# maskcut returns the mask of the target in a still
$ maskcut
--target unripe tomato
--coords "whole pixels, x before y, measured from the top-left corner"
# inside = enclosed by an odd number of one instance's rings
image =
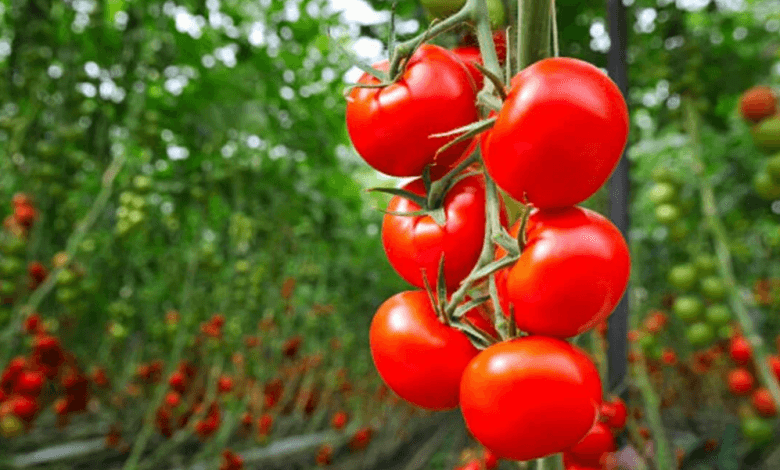
[[[701,347],[709,345],[715,339],[715,333],[712,327],[708,323],[699,322],[689,326],[686,332],[686,337],[693,347]]]
[[[371,352],[377,371],[389,388],[402,398],[419,407],[434,410],[450,409],[458,406],[459,387],[462,374],[467,365],[479,352],[464,333],[441,322],[437,316],[425,290],[401,292],[389,299],[380,306],[372,321],[369,334]]]
[[[751,132],[754,143],[759,149],[767,153],[771,153],[780,151],[780,116],[773,116],[763,120],[752,128]]]
[[[512,79],[510,90],[494,126],[482,139],[482,152],[486,169],[498,185],[516,200],[530,203],[539,208],[567,207],[582,202],[602,186],[615,168],[626,144],[628,129],[628,116],[626,104],[619,89],[606,75],[593,65],[574,58],[548,58],[529,66]]]
[[[731,340],[729,346],[729,352],[730,356],[735,363],[739,365],[746,365],[752,358],[752,348],[749,342],[743,336],[734,336]]]
[[[443,133],[466,125],[478,120],[475,85],[465,65],[450,51],[434,45],[422,45],[409,60],[399,81],[383,88],[354,88],[350,94],[346,109],[346,123],[351,140],[356,150],[367,163],[382,173],[394,176],[420,176],[427,165],[435,163],[435,167],[448,168],[459,158],[469,145],[468,141],[460,143],[436,156],[436,151],[456,136],[431,138],[431,134]],[[380,82],[367,74],[363,74],[358,83],[375,84]],[[375,65],[379,70],[388,71],[388,61]]]
[[[718,262],[717,258],[715,256],[707,254],[703,254],[696,257],[695,261],[695,265],[699,273],[704,274],[708,274],[713,273],[717,270]]]
[[[657,221],[665,225],[671,224],[675,222],[680,218],[681,214],[679,208],[675,205],[669,203],[658,205],[655,209],[655,216]]]
[[[443,205],[446,215],[446,224],[441,228],[429,215],[409,216],[385,214],[382,227],[382,242],[389,261],[398,274],[411,284],[424,289],[423,272],[431,286],[436,286],[441,255],[445,258],[444,271],[447,287],[454,290],[478,262],[484,239],[485,217],[485,184],[482,175],[473,175],[460,181],[450,189],[444,199]],[[388,212],[418,212],[421,208],[415,202],[400,196],[394,196],[389,203]],[[422,179],[417,179],[404,186],[405,190],[424,196],[425,191]]]
[[[616,451],[616,445],[614,437],[609,427],[604,423],[596,422],[584,438],[575,445],[566,451],[565,454],[577,463],[596,467],[600,466],[605,454]]]
[[[727,381],[729,390],[735,395],[748,395],[753,388],[754,384],[754,379],[750,372],[742,368],[732,369],[729,373]]]
[[[754,123],[758,122],[775,113],[777,104],[777,98],[772,88],[765,86],[754,86],[743,93],[740,98],[739,103],[739,110],[742,117],[746,120]]]
[[[714,276],[708,276],[701,280],[701,284],[700,285],[702,294],[707,298],[714,301],[722,300],[726,295],[726,285],[720,277]]]
[[[772,423],[772,421],[756,417],[747,417],[742,422],[742,430],[745,437],[757,444],[766,444],[772,440],[774,433]]]
[[[690,290],[695,286],[697,278],[697,271],[695,265],[689,263],[673,266],[669,272],[668,277],[668,282],[674,287],[682,291],[686,291]]]
[[[676,200],[677,192],[675,186],[669,183],[657,183],[651,187],[648,196],[652,203],[657,205],[667,203],[671,203]]]
[[[777,183],[780,182],[780,154],[778,154],[769,159],[767,162],[765,171],[769,174],[772,180]]]
[[[765,388],[761,387],[754,391],[751,398],[751,402],[756,411],[762,416],[767,417],[775,416],[777,411],[774,401],[769,391]]]
[[[514,460],[530,460],[563,451],[580,441],[594,424],[601,401],[601,384],[597,368],[584,352],[564,341],[542,336],[528,336],[491,345],[472,360],[464,372],[460,387],[460,405],[467,427],[475,438],[499,457]]]
[[[730,322],[732,317],[730,309],[725,305],[719,304],[708,306],[705,313],[706,319],[709,323],[715,327],[720,327],[726,325]]]
[[[536,210],[530,215],[526,230],[527,243],[517,263],[512,267],[507,279],[507,292],[509,301],[514,307],[516,321],[519,328],[530,333],[559,337],[571,337],[590,329],[610,315],[625,292],[630,272],[630,260],[628,248],[619,230],[602,215],[584,208],[571,207],[552,210]]]
[[[672,309],[675,315],[676,315],[682,320],[687,323],[692,323],[696,321],[702,312],[703,306],[702,302],[696,296],[681,296],[676,298],[673,304]]]
[[[754,189],[759,196],[760,197],[766,200],[774,200],[780,198],[780,184],[776,183],[766,171],[760,171],[754,176],[753,183]]]

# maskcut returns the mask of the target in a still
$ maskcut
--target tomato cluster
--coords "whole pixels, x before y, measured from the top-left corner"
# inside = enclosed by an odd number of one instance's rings
[[[759,149],[768,154],[774,154],[766,163],[764,169],[755,175],[753,181],[754,189],[760,197],[769,200],[774,200],[780,198],[780,154],[776,154],[780,151],[780,116],[778,112],[777,95],[772,88],[765,86],[756,86],[744,92],[739,101],[739,111],[744,120],[751,125],[751,135],[755,144]]]
[[[628,131],[628,110],[619,88],[595,66],[572,58],[551,58],[534,63],[513,78],[491,129],[439,151],[456,136],[432,137],[475,122],[479,115],[475,94],[484,79],[473,63],[481,60],[475,48],[459,47],[454,54],[437,46],[423,44],[404,65],[396,82],[384,85],[366,73],[350,95],[346,111],[347,126],[356,151],[374,168],[389,175],[419,177],[400,189],[385,190],[393,194],[383,223],[382,240],[389,262],[402,278],[419,289],[396,294],[381,305],[372,319],[369,336],[372,358],[382,379],[397,395],[416,406],[431,410],[460,409],[470,432],[496,458],[525,461],[565,451],[571,468],[597,465],[603,454],[615,449],[611,429],[598,421],[603,391],[597,368],[586,353],[565,340],[602,324],[615,308],[627,288],[630,269],[629,249],[619,230],[603,216],[577,205],[597,191],[612,173],[624,149]],[[526,206],[523,216],[509,232],[502,198],[488,190],[493,185]],[[473,166],[457,165],[475,152],[482,155]],[[374,66],[388,71],[388,61]]]

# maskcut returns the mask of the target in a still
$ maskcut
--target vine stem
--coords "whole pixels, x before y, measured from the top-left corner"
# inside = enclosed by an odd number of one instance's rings
[[[542,458],[536,460],[536,470],[563,470],[562,454],[556,454]]]
[[[700,117],[690,96],[684,99],[684,109],[685,121],[691,144],[691,154],[693,170],[696,174],[700,183],[699,188],[702,204],[702,211],[714,243],[716,253],[719,263],[719,272],[727,288],[729,305],[734,312],[742,330],[742,334],[749,342],[752,348],[754,361],[757,371],[772,396],[774,403],[780,403],[780,386],[769,365],[767,348],[763,339],[757,330],[746,305],[740,294],[740,290],[737,283],[728,242],[729,238],[724,225],[718,213],[716,201],[713,188],[709,180],[704,174],[704,164],[701,157]]]
[[[521,2],[518,11],[518,28],[519,32],[517,40],[518,66],[517,72],[534,63],[550,55],[551,19],[553,5],[551,0],[518,0]]]

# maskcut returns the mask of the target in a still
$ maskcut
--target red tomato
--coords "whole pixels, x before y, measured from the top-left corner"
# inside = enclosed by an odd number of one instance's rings
[[[729,343],[729,352],[730,356],[735,363],[739,365],[746,365],[752,358],[752,348],[748,340],[741,336],[734,336]]]
[[[465,65],[450,51],[434,45],[422,45],[410,59],[405,71],[399,81],[384,88],[354,88],[350,94],[346,108],[346,122],[349,135],[356,150],[367,163],[379,171],[392,176],[420,176],[426,165],[448,167],[460,157],[468,145],[468,141],[461,142],[436,157],[436,151],[455,137],[429,138],[433,134],[447,132],[478,120],[475,85]],[[363,74],[358,83],[375,84],[380,82],[367,74]],[[374,67],[387,72],[389,62],[385,61]]]
[[[484,83],[484,77],[477,67],[473,65],[474,62],[479,63],[481,66],[483,63],[480,52],[478,47],[470,46],[463,46],[461,47],[457,47],[452,50],[465,65],[468,69],[476,85],[476,90],[481,90]]]
[[[440,322],[424,290],[403,292],[395,295],[382,304],[373,318],[369,334],[371,352],[377,371],[389,388],[402,398],[420,407],[433,410],[451,409],[458,406],[459,387],[462,374],[467,365],[479,352],[472,344],[465,334]]]
[[[584,352],[562,340],[540,336],[527,336],[489,346],[473,359],[464,372],[460,389],[460,406],[468,428],[476,439],[500,458],[515,460],[530,460],[563,451],[580,441],[593,426],[601,400],[601,384],[597,368]]]
[[[754,390],[751,400],[753,406],[759,414],[765,417],[774,417],[777,411],[773,398],[767,388],[762,387]]]
[[[610,315],[625,292],[630,272],[630,259],[627,245],[618,229],[608,220],[599,214],[584,208],[572,207],[552,210],[537,210],[530,215],[526,230],[527,244],[518,262],[512,267],[507,280],[508,301],[514,306],[516,322],[519,328],[530,333],[558,337],[571,337],[590,329]]]
[[[615,429],[622,429],[626,424],[628,412],[625,402],[620,397],[613,397],[612,400],[602,403],[600,410],[600,420],[605,423],[609,427]]]
[[[774,375],[777,380],[780,380],[780,358],[776,355],[772,355],[768,357],[768,362],[772,370]]]
[[[750,372],[740,367],[729,372],[727,380],[729,390],[735,395],[748,395],[753,388],[754,384],[754,378]]]
[[[565,207],[577,204],[588,198],[602,186],[616,166],[626,144],[629,124],[626,104],[617,86],[596,67],[586,62],[570,58],[549,58],[538,62],[525,69],[512,79],[510,91],[494,126],[482,140],[482,152],[486,168],[497,184],[515,199],[528,202],[539,208]]]
[[[616,451],[616,445],[614,437],[609,427],[603,423],[597,422],[582,440],[566,451],[565,455],[569,457],[574,462],[596,467],[600,467],[602,460],[606,454]]]
[[[485,191],[484,178],[479,174],[460,180],[445,196],[443,204],[446,214],[446,225],[440,228],[430,216],[405,216],[385,214],[382,228],[382,242],[390,264],[408,283],[424,289],[423,270],[431,286],[436,286],[441,255],[445,256],[445,278],[448,289],[455,289],[477,263],[484,240],[485,216]],[[405,198],[396,195],[389,201],[388,212],[412,212],[420,210],[420,206]],[[404,186],[406,190],[419,195],[425,194],[422,180],[417,179]]]

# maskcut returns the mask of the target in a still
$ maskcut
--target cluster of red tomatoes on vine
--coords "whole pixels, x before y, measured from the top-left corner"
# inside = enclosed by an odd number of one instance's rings
[[[601,413],[603,391],[597,368],[584,351],[566,341],[605,322],[626,290],[630,269],[629,249],[619,230],[599,213],[577,206],[603,186],[617,164],[626,144],[629,125],[627,107],[619,88],[597,67],[573,58],[546,58],[523,69],[499,94],[504,103],[489,113],[478,105],[478,83],[483,80],[477,58],[425,43],[403,60],[397,77],[378,77],[365,73],[347,97],[346,120],[350,138],[358,154],[377,171],[396,177],[418,177],[400,189],[383,189],[393,195],[382,224],[382,242],[389,261],[397,273],[417,289],[398,293],[379,306],[370,328],[370,348],[376,368],[388,387],[408,402],[431,411],[459,408],[472,435],[496,457],[524,461],[564,452],[567,469],[599,468],[605,455],[615,449],[610,417]],[[508,197],[523,204],[522,216],[509,230],[504,201]],[[463,129],[482,119],[486,126],[475,137],[458,139],[454,129]],[[392,65],[387,61],[374,65],[375,70],[387,73]]]
[[[780,149],[780,117],[777,104],[777,95],[771,87],[760,85],[748,89],[740,96],[739,107],[740,115],[751,127],[751,136],[756,146],[763,152],[770,155],[762,170],[755,174],[753,180],[754,188],[760,197],[769,200],[774,200],[780,198]]]

